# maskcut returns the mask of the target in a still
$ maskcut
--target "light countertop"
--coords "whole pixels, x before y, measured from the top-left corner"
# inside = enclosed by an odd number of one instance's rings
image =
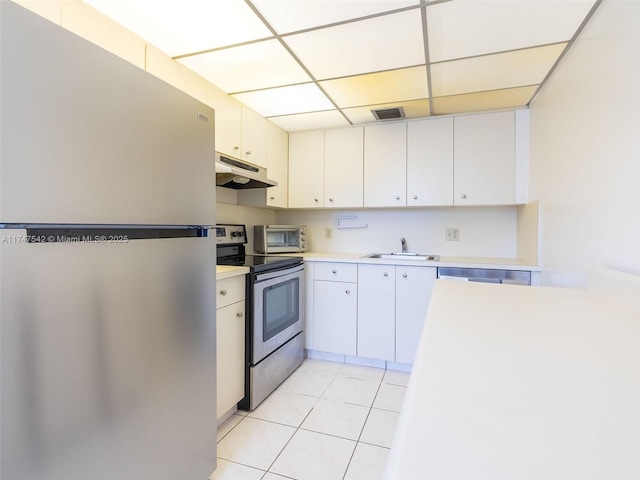
[[[451,282],[437,280],[388,462],[385,480],[497,480],[640,479],[640,312],[615,303],[587,290]]]
[[[371,258],[365,258],[370,253],[347,253],[325,252],[304,252],[304,253],[294,255],[302,256],[307,261],[352,262],[374,264],[397,264],[413,266],[450,267],[475,268],[485,268],[511,270],[519,270],[540,271],[540,267],[524,259],[513,258],[469,257],[441,256],[439,261],[410,260],[406,259],[398,260],[390,260]]]
[[[249,273],[249,268],[240,266],[228,266],[216,265],[216,279],[219,280],[232,277],[239,275],[244,275]]]

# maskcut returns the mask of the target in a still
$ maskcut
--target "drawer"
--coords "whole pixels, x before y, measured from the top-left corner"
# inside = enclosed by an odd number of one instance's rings
[[[216,308],[219,309],[245,299],[245,275],[240,275],[227,278],[217,281],[217,287],[216,285],[217,295],[217,301]]]
[[[357,283],[357,264],[345,263],[316,262],[314,265],[314,279],[316,280],[337,281]]]

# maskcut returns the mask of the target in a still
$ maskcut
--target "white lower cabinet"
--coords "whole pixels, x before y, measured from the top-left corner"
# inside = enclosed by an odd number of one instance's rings
[[[395,312],[396,308],[395,287],[395,277],[396,267],[392,265],[381,265],[359,264],[358,269],[358,285],[357,356],[391,361],[395,361]]]
[[[358,303],[357,280],[357,265],[344,263],[317,262],[314,266],[313,311],[313,348],[319,351],[356,356],[357,336],[357,313]]]
[[[245,324],[244,275],[217,281],[217,287],[219,300],[217,305],[216,316],[216,336],[217,360],[216,364],[217,378],[217,418],[219,419],[231,410],[244,396],[244,384],[245,374],[244,370],[245,356]],[[228,304],[226,299],[232,299],[236,302]]]
[[[335,263],[328,262],[313,262],[313,289],[308,300],[311,304],[313,336],[307,343],[307,347],[317,351],[409,364],[413,363],[437,273],[436,267],[396,265]]]
[[[437,271],[436,267],[397,266],[395,275],[396,283],[395,324],[395,362],[412,364],[416,353],[427,311],[434,283],[437,277]]]

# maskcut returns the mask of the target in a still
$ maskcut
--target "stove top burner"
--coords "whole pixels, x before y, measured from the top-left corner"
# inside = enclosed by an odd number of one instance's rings
[[[249,267],[252,272],[259,272],[284,268],[299,264],[303,261],[302,257],[280,256],[254,255],[236,255],[238,256],[218,257],[217,262],[218,265],[241,266]]]

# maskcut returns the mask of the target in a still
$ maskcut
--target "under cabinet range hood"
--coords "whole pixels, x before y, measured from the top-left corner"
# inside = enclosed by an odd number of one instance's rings
[[[215,164],[216,174],[216,185],[228,188],[238,189],[259,188],[265,188],[273,186],[277,186],[277,182],[267,178],[267,172],[265,168],[228,156],[216,152],[216,160]]]

